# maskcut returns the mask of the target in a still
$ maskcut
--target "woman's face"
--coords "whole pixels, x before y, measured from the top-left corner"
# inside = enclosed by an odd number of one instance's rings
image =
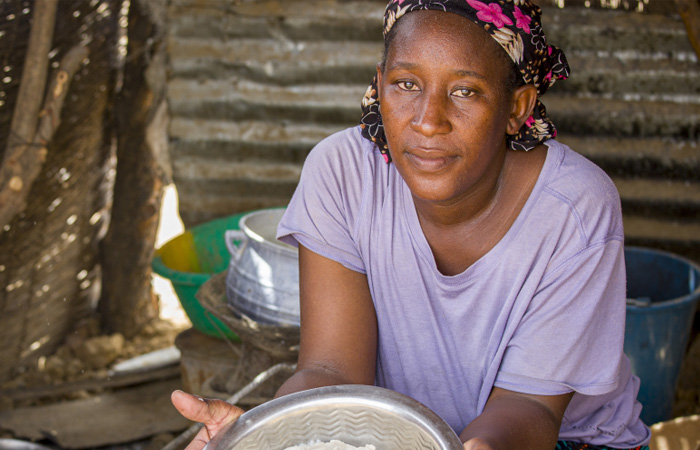
[[[512,119],[514,95],[505,87],[509,68],[503,64],[502,49],[482,28],[459,15],[437,11],[410,12],[396,24],[395,36],[389,47],[384,68],[379,70],[378,80],[380,107],[392,161],[415,197],[432,202],[449,204],[485,187],[492,186],[501,170],[506,149],[506,133],[514,133]]]

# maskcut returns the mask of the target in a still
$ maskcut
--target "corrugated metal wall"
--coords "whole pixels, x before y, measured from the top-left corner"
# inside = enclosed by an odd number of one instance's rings
[[[170,150],[183,220],[187,226],[242,211],[287,203],[296,185],[304,158],[313,145],[330,133],[358,123],[359,103],[381,54],[381,19],[385,1],[301,0],[272,1],[172,0],[169,12],[169,51],[171,68],[169,84]],[[560,132],[559,139],[602,166],[613,178],[623,198],[627,243],[661,247],[700,259],[700,87],[699,66],[680,20],[672,15],[658,15],[569,7],[562,9],[544,8],[545,27],[550,42],[565,49],[573,70],[572,78],[556,85],[543,99]]]

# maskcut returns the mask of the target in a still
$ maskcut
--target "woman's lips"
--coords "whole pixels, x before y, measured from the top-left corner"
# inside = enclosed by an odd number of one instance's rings
[[[408,150],[405,154],[409,161],[416,169],[427,172],[436,172],[441,170],[454,161],[456,157],[447,155],[443,152],[438,150]]]

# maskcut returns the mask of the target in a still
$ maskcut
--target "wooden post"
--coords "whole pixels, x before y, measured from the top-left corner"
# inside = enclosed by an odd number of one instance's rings
[[[102,245],[102,265],[103,269],[102,296],[98,307],[104,332],[120,332],[128,337],[135,335],[144,325],[158,316],[158,306],[151,287],[151,262],[153,255],[163,189],[163,175],[158,163],[157,150],[148,138],[148,131],[165,102],[165,79],[164,75],[165,45],[163,26],[155,22],[153,10],[164,1],[131,0],[128,18],[128,45],[123,84],[115,109],[117,120],[117,165],[111,223]]]
[[[51,48],[56,18],[57,0],[46,0],[35,2],[30,33],[22,76],[3,159],[0,169],[0,229],[25,208],[27,196],[34,180],[39,173],[45,157],[45,143],[34,144],[39,115],[46,84],[49,58],[48,54]]]

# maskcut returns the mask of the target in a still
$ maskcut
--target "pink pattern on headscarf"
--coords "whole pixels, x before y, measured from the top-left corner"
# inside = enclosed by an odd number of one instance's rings
[[[526,33],[530,34],[530,25],[532,18],[527,15],[522,13],[520,9],[516,6],[514,9],[514,17],[516,20],[516,26],[521,29]]]
[[[534,125],[536,121],[532,115],[525,121],[525,125],[529,128],[530,128]]]
[[[486,4],[476,0],[466,0],[469,5],[479,11],[477,14],[477,18],[485,22],[493,23],[497,28],[501,28],[505,25],[512,25],[513,23],[509,17],[503,13],[501,7],[496,3]]]

